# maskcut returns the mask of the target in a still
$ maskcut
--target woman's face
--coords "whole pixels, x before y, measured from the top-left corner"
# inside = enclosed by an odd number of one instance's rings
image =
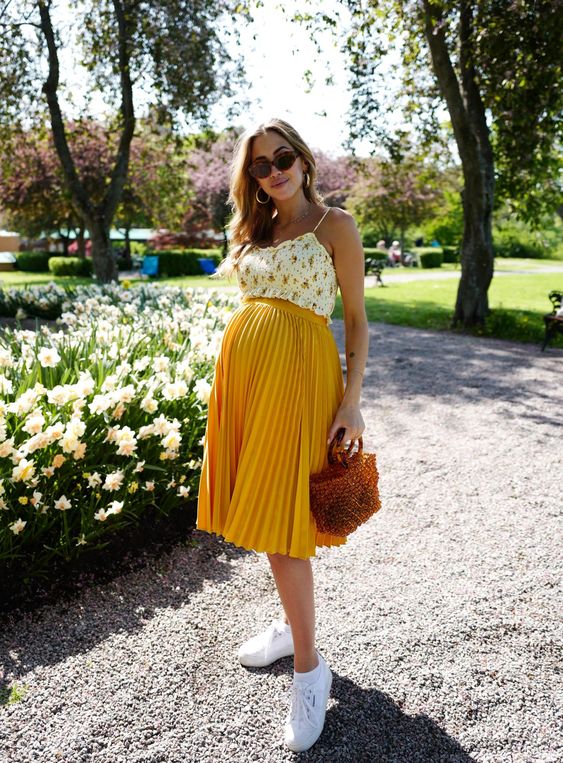
[[[307,164],[299,155],[293,165],[287,170],[279,170],[272,165],[269,177],[261,179],[255,179],[262,189],[276,201],[281,201],[289,199],[297,192],[303,189],[303,174],[307,169]],[[267,131],[266,133],[255,138],[253,142],[251,159],[253,163],[258,159],[267,159],[271,161],[278,155],[288,151],[294,151],[293,147],[280,135],[274,131]]]

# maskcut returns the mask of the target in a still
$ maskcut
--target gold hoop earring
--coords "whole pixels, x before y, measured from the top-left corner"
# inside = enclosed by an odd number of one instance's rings
[[[262,189],[263,191],[262,187],[259,187],[256,192],[255,197],[258,203],[263,204],[267,204],[270,200],[270,195],[269,195],[264,191],[264,193],[266,193],[267,199],[264,201],[259,198],[259,194]]]
[[[303,184],[305,188],[309,188],[310,184],[310,176],[308,173],[304,173],[304,184]]]

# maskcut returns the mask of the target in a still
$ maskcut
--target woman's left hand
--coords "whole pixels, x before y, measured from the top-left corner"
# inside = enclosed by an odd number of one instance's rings
[[[360,409],[359,405],[341,405],[329,430],[327,444],[329,444],[335,436],[339,429],[343,428],[345,431],[338,444],[358,439],[365,429],[365,424]]]

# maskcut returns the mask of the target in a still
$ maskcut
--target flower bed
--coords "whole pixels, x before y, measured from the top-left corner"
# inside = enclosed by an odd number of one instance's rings
[[[0,571],[17,571],[25,584],[38,575],[47,578],[54,559],[70,560],[84,550],[103,546],[107,537],[152,512],[155,516],[166,515],[183,503],[194,500],[199,480],[210,381],[224,326],[239,301],[219,292],[145,284],[132,290],[117,286],[79,286],[58,296],[52,286],[35,288],[29,305],[61,297],[60,331],[43,327],[39,332],[6,329],[0,336]]]

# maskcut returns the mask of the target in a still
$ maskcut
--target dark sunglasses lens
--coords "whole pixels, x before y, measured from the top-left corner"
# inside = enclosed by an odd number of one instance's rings
[[[254,164],[249,167],[249,172],[253,177],[262,179],[268,177],[271,171],[271,166],[269,162],[259,162]]]
[[[292,167],[297,157],[298,156],[294,153],[287,152],[274,159],[274,165],[278,169],[283,171],[288,169]]]

